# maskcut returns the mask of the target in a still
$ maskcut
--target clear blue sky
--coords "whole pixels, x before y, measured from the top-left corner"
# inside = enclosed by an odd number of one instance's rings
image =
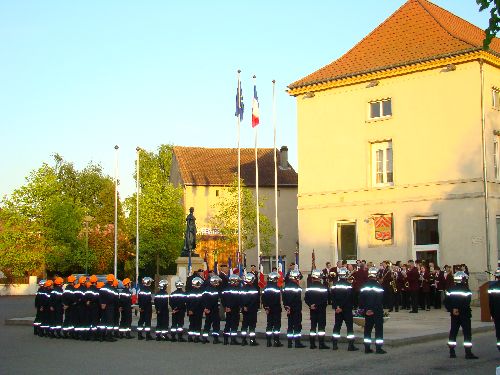
[[[134,192],[133,172],[136,145],[153,151],[162,143],[190,146],[221,147],[236,147],[236,124],[234,114],[236,71],[240,68],[246,108],[241,134],[241,147],[253,147],[254,139],[251,123],[252,75],[256,74],[261,113],[259,132],[259,147],[273,147],[271,80],[276,79],[277,104],[278,146],[288,145],[291,164],[297,167],[295,99],[285,93],[287,85],[338,58],[403,4],[405,0],[311,1],[273,1],[265,0],[243,1],[202,0],[154,1],[53,1],[0,1],[0,126],[2,143],[0,162],[0,197],[23,185],[25,176],[45,162],[52,162],[51,155],[57,152],[80,169],[92,161],[102,165],[106,174],[114,175],[115,145],[119,145],[120,194],[122,199]],[[479,13],[475,0],[433,0],[439,5],[482,28],[487,27],[488,13]]]

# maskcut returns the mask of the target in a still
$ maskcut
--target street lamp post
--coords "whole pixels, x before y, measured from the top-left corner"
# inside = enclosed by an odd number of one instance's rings
[[[140,164],[139,160],[141,148],[140,147],[136,147],[137,156],[136,177],[136,285],[138,285],[139,279],[139,194],[140,190],[139,177],[139,168]]]

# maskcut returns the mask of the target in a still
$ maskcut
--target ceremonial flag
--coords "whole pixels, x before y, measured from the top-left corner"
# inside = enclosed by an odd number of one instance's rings
[[[316,269],[315,258],[315,251],[313,248],[312,253],[312,257],[311,268],[312,270]]]
[[[295,253],[295,270],[298,271],[299,269],[299,253],[297,250]]]
[[[242,90],[241,85],[241,83],[238,78],[238,84],[236,96],[236,106],[235,117],[239,117],[240,121],[243,120],[244,107]]]
[[[266,284],[266,282],[264,274],[263,266],[261,263],[259,271],[259,279],[258,284],[261,289],[265,288]]]
[[[278,259],[278,270],[279,276],[278,283],[277,283],[280,288],[283,286],[284,282],[284,264],[283,260],[281,256],[279,256]]]
[[[252,105],[252,127],[257,127],[255,126],[259,125],[259,119],[260,115],[259,110],[259,105],[256,87],[256,85],[254,85],[254,95]]]

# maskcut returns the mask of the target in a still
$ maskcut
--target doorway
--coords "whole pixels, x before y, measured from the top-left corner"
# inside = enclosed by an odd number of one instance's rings
[[[344,260],[344,261],[357,259],[357,243],[356,222],[337,222],[337,238],[338,260]]]

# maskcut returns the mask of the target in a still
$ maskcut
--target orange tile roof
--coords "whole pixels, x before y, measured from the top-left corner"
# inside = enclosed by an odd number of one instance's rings
[[[462,53],[482,48],[485,32],[481,29],[440,7],[426,0],[409,0],[349,51],[335,61],[307,76],[289,85],[290,89],[297,88],[370,72]],[[500,53],[500,39],[494,38],[490,46],[490,51],[494,53]]]
[[[181,177],[182,183],[186,185],[209,186],[226,186],[232,183],[237,172],[237,148],[210,148],[174,146],[173,152],[176,159]],[[274,157],[272,148],[262,148],[258,150],[259,170],[259,186],[274,186]],[[253,148],[241,148],[241,176],[247,186],[255,186],[255,152]],[[288,163],[289,169],[285,170],[278,168],[278,186],[297,186],[298,182],[298,176],[294,169]],[[280,153],[277,149],[278,157],[278,166],[280,162]]]

